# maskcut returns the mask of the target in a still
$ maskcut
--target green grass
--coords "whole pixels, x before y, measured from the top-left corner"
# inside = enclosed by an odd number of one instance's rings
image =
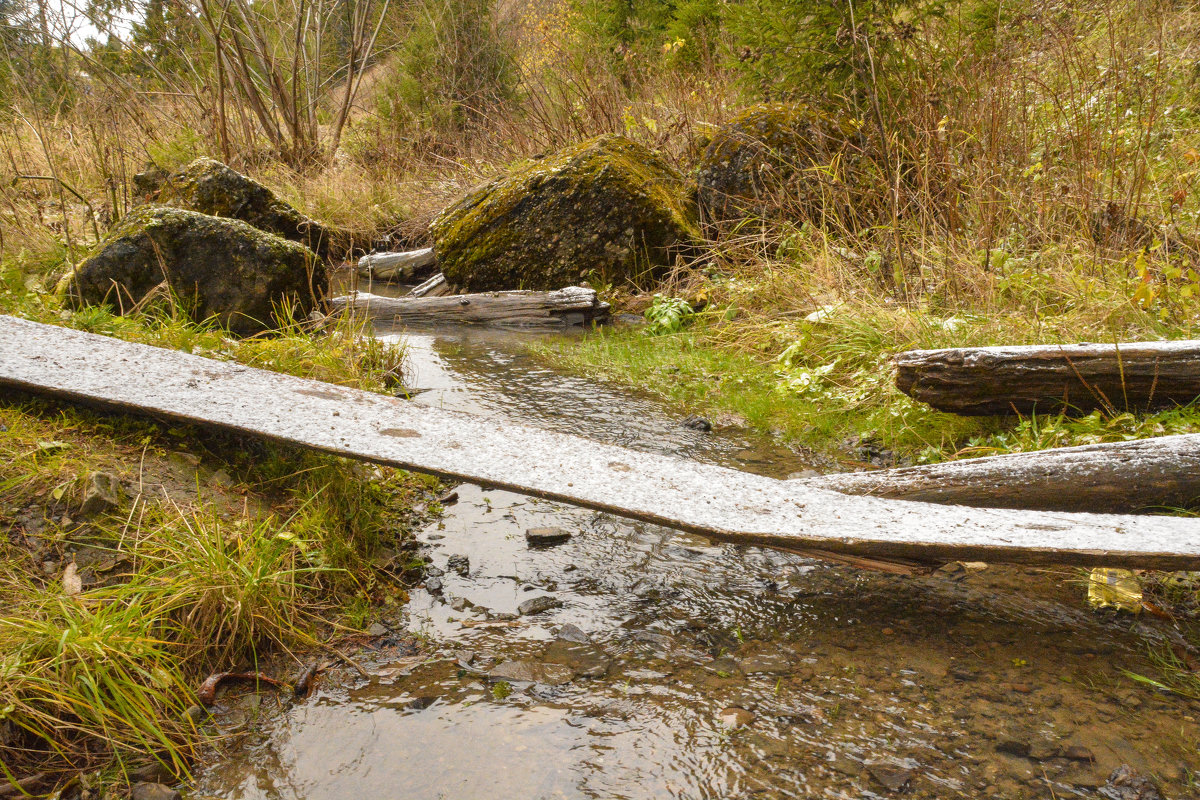
[[[310,649],[360,629],[379,605],[406,600],[404,585],[372,564],[375,553],[403,551],[417,502],[429,503],[438,487],[434,479],[272,443],[125,415],[109,416],[65,404],[15,396],[0,400],[0,567],[0,770],[10,781],[41,771],[52,779],[101,768],[119,785],[133,768],[157,759],[174,774],[185,777],[205,734],[184,711],[195,702],[195,690],[207,673],[249,666],[287,675]],[[211,323],[193,323],[168,301],[126,318],[102,309],[66,310],[29,269],[52,269],[56,252],[0,267],[0,312],[350,386],[386,392],[402,380],[404,351],[365,337],[351,322],[314,332],[295,322],[274,335],[238,339]],[[121,478],[127,495],[117,507],[88,518],[78,513],[88,475],[99,470]],[[77,560],[76,573],[87,578],[79,592],[67,574]]]
[[[1095,326],[1067,317],[1031,321],[1017,311],[941,316],[892,304],[852,301],[824,305],[802,319],[764,320],[765,314],[745,311],[738,316],[727,314],[732,305],[713,305],[680,331],[655,334],[655,327],[593,331],[583,338],[555,341],[535,346],[540,355],[562,367],[654,393],[687,412],[732,416],[754,428],[817,450],[834,451],[849,437],[874,440],[908,459],[921,462],[1200,431],[1200,410],[1194,405],[1153,414],[1093,413],[1082,417],[966,418],[938,412],[906,396],[895,387],[891,355],[907,349],[1064,341],[1077,337],[1103,340]],[[1191,335],[1190,325],[1170,326],[1149,318],[1139,334],[1155,338]]]

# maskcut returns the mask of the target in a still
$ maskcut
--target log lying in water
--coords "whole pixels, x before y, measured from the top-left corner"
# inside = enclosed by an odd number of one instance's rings
[[[360,275],[377,280],[392,281],[408,280],[428,272],[435,267],[436,260],[433,247],[406,252],[398,252],[376,253],[364,256],[358,261],[358,271]]]
[[[884,559],[937,564],[953,560],[1200,569],[1200,522],[1191,519],[979,509],[847,495],[715,466],[593,442],[583,438],[416,404],[397,398],[0,315],[0,386],[130,412],[149,414],[288,443],[351,458],[410,469],[586,507],[739,544],[764,546],[851,561]]]
[[[608,304],[600,301],[594,290],[581,287],[567,287],[553,292],[513,291],[459,295],[391,298],[362,293],[353,296],[333,298],[329,303],[334,311],[347,310],[364,314],[374,319],[384,319],[412,325],[475,324],[514,329],[557,329],[607,320],[610,308]]]
[[[897,386],[905,393],[940,410],[969,415],[1048,413],[1084,413],[1096,409],[1121,411],[1154,409],[1188,404],[1200,396],[1200,340],[1161,342],[993,347],[911,351],[896,355]]]
[[[1126,442],[1089,445],[868,472],[823,476],[793,481],[809,487],[831,489],[845,493],[955,505],[1059,511],[1081,511],[1123,513],[1166,507],[1192,507],[1200,497],[1200,433]]]

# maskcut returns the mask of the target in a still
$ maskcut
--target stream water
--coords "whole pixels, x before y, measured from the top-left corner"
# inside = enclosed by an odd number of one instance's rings
[[[1157,798],[1146,786],[1109,777],[1122,764],[1157,780],[1165,798],[1200,797],[1190,770],[1199,769],[1200,705],[1135,684],[1125,672],[1153,674],[1145,643],[1165,634],[1166,622],[1088,611],[1079,574],[1071,570],[954,564],[927,577],[907,578],[854,570],[764,549],[728,545],[558,504],[464,484],[443,518],[418,534],[435,569],[407,606],[387,619],[355,659],[369,675],[333,669],[306,701],[290,703],[270,695],[228,694],[218,708],[214,724],[229,733],[214,764],[200,775],[193,796],[262,800],[544,798],[975,798]],[[614,443],[783,477],[807,466],[799,456],[769,439],[741,430],[693,431],[651,399],[555,372],[528,355],[521,335],[475,330],[406,333],[418,402],[542,426]],[[571,538],[549,546],[530,546],[526,530],[559,527]],[[551,597],[552,609],[520,614],[523,602]],[[403,333],[380,328],[376,334],[392,340]]]

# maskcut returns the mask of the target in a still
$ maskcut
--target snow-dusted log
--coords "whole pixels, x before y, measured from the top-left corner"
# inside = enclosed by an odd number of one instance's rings
[[[358,263],[358,271],[360,275],[377,280],[390,281],[405,281],[428,273],[435,267],[436,261],[433,247],[412,251],[398,252],[375,253],[361,257]]]
[[[901,560],[935,564],[953,560],[1124,566],[1169,569],[1200,569],[1200,521],[1170,517],[1056,513],[972,508],[848,495],[715,466],[602,444],[582,438],[412,403],[396,398],[0,315],[0,387],[194,423],[288,443],[351,458],[406,468],[600,510],[740,544],[764,546],[847,560]]]
[[[937,409],[965,415],[1049,413],[1085,413],[1095,409],[1123,411],[1155,409],[1188,404],[1200,396],[1200,340],[1185,341],[991,347],[909,351],[896,355],[897,385],[903,392]]]
[[[349,309],[373,318],[417,325],[455,324],[473,324],[516,329],[553,329],[606,321],[609,315],[609,305],[599,300],[594,290],[581,287],[568,287],[552,292],[519,291],[497,292],[457,295],[392,298],[363,293],[331,299],[330,305],[334,312]]]
[[[1190,434],[1116,443],[1108,443],[962,460],[930,465],[800,479],[793,483],[847,493],[955,505],[1001,508],[1126,513],[1170,507],[1193,507],[1200,498],[1200,434]]]

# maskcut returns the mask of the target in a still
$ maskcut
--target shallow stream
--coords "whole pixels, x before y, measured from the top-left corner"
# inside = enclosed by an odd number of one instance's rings
[[[1088,611],[1077,571],[954,564],[927,577],[909,578],[859,571],[770,550],[729,545],[550,502],[464,484],[442,520],[419,533],[433,567],[429,582],[353,657],[371,677],[333,670],[307,700],[291,704],[269,695],[227,694],[215,722],[230,733],[217,762],[200,776],[194,796],[266,800],[542,798],[994,798],[1140,797],[1108,776],[1122,764],[1159,780],[1165,798],[1200,797],[1189,770],[1199,769],[1200,706],[1131,682],[1125,671],[1154,674],[1145,650],[1168,623]],[[477,330],[410,333],[380,329],[378,336],[407,340],[418,402],[570,432],[601,441],[781,476],[809,467],[799,455],[767,438],[734,427],[696,432],[651,399],[555,372],[527,354],[522,336]],[[526,530],[559,527],[571,537],[557,544],[530,546]],[[550,610],[521,614],[520,605],[543,596]]]

